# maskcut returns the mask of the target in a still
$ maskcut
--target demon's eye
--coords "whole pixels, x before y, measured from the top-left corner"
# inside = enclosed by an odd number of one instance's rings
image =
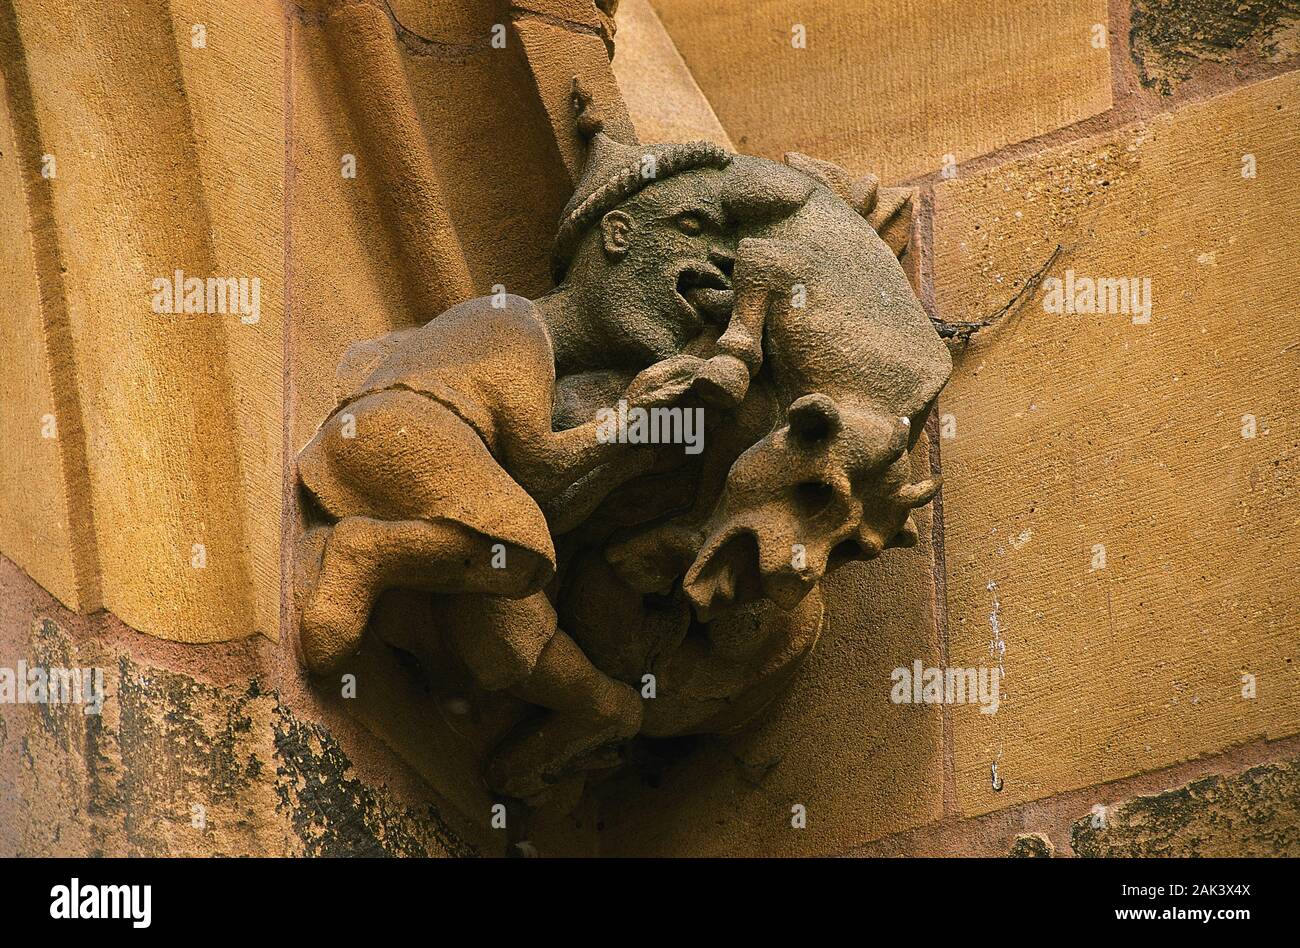
[[[691,212],[688,212],[678,215],[675,222],[678,229],[683,233],[689,236],[695,236],[701,233],[703,229],[703,222],[700,216]]]

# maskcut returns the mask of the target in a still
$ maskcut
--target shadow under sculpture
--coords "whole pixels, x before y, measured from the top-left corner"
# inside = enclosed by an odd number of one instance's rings
[[[594,772],[616,766],[630,738],[730,732],[752,720],[778,695],[818,637],[824,613],[817,583],[829,570],[918,540],[910,512],[936,495],[936,481],[911,482],[909,454],[951,369],[949,354],[914,295],[896,258],[910,231],[910,195],[797,153],[780,162],[731,154],[710,143],[623,145],[595,128],[583,176],[563,215],[554,250],[556,289],[533,301],[505,294],[466,301],[425,324],[354,345],[338,368],[340,403],[297,460],[315,522],[297,543],[296,585],[303,659],[314,674],[338,674],[361,645],[376,597],[393,588],[420,590],[428,610],[390,641],[427,664],[454,662],[481,691],[510,694],[520,709],[487,753],[482,775],[490,792],[536,805],[570,806]]]

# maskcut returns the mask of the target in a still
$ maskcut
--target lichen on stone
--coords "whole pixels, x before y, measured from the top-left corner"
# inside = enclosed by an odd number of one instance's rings
[[[1108,811],[1104,819],[1089,814],[1072,826],[1071,841],[1077,855],[1109,857],[1276,856],[1300,856],[1300,758],[1257,766],[1235,775],[1205,777],[1180,787],[1152,795],[1138,797]]]
[[[22,739],[16,774],[4,776],[19,791],[1,802],[0,818],[21,828],[16,852],[1,855],[101,855],[105,856],[248,855],[476,855],[447,825],[434,806],[414,807],[396,801],[385,786],[371,786],[352,773],[352,763],[323,725],[301,720],[255,677],[237,686],[214,686],[178,672],[141,664],[127,655],[116,655],[104,670],[106,699],[101,714],[85,714],[83,706],[51,703],[32,706],[0,724],[0,737]],[[97,664],[57,624],[47,619],[37,622],[28,644],[33,665],[73,667]]]
[[[1143,85],[1169,95],[1178,84],[1190,78],[1200,63],[1229,61],[1252,44],[1258,44],[1264,58],[1279,62],[1293,52],[1291,37],[1300,18],[1300,4],[1294,0],[1246,0],[1226,4],[1220,0],[1134,0],[1130,38],[1131,54],[1138,68]]]
[[[287,816],[307,856],[474,856],[480,853],[453,833],[432,806],[423,813],[400,806],[349,774],[351,763],[328,732],[319,725],[297,720],[286,708],[277,707],[274,722],[277,808]]]

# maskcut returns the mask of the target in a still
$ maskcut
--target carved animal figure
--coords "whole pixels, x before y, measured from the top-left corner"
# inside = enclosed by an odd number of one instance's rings
[[[888,547],[911,546],[918,540],[910,511],[929,502],[940,487],[937,481],[910,482],[909,453],[951,368],[950,357],[913,294],[895,257],[907,239],[895,222],[907,203],[906,192],[881,192],[872,176],[855,180],[838,167],[791,154],[784,167],[761,159],[738,158],[731,169],[737,176],[780,180],[784,176],[817,183],[796,213],[741,229],[732,277],[734,306],[709,368],[716,399],[738,405],[747,397],[750,378],[760,372],[780,408],[776,425],[738,457],[723,455],[725,482],[720,499],[706,487],[691,512],[613,543],[606,554],[623,579],[644,592],[666,593],[678,577],[702,621],[722,607],[767,598],[791,610],[828,571],[849,560],[873,558]],[[718,369],[725,358],[741,368],[728,374]]]
[[[488,756],[484,777],[491,791],[535,803],[576,798],[588,769],[609,765],[611,749],[638,731],[662,735],[731,730],[749,720],[777,695],[821,630],[821,604],[808,590],[844,555],[868,556],[907,537],[905,500],[923,503],[928,489],[906,486],[904,456],[949,370],[948,358],[894,259],[904,199],[802,158],[780,163],[729,154],[707,143],[636,146],[617,143],[596,130],[584,175],[562,217],[555,248],[556,289],[536,299],[470,300],[427,324],[352,347],[339,372],[341,403],[299,457],[299,474],[317,524],[298,543],[298,588],[303,656],[314,672],[337,671],[359,645],[375,595],[394,587],[432,592],[428,622],[384,640],[413,654],[436,639],[485,691],[503,691],[533,706]],[[679,447],[631,445],[596,437],[600,412],[621,398],[640,408],[702,402],[709,406],[703,455],[688,460]],[[657,697],[643,704],[633,687],[651,667],[660,676]],[[798,544],[813,555],[791,575],[777,554]]]
[[[914,545],[918,538],[910,510],[928,503],[941,487],[936,479],[912,483],[908,454],[950,369],[950,359],[889,249],[867,224],[879,201],[874,178],[851,182],[838,167],[789,155],[786,161],[821,185],[797,214],[771,225],[738,245],[736,286],[756,282],[750,271],[759,272],[768,291],[761,305],[737,306],[733,321],[722,339],[762,340],[779,402],[787,407],[785,421],[740,456],[730,468],[722,498],[705,525],[706,536],[682,586],[703,618],[721,605],[764,597],[792,610],[826,572],[849,560],[873,558],[889,547]],[[895,370],[899,350],[907,352],[908,372]]]
[[[512,296],[469,300],[427,324],[352,347],[339,370],[341,403],[298,457],[299,477],[322,522],[299,541],[297,580],[303,660],[316,674],[337,671],[357,649],[378,593],[396,587],[434,592],[438,622],[422,634],[441,637],[484,690],[504,690],[551,713],[524,722],[495,749],[486,769],[487,784],[497,793],[535,801],[582,770],[598,749],[638,732],[643,713],[638,692],[598,670],[558,624],[552,602],[543,591],[557,568],[554,540],[587,519],[608,493],[656,463],[656,448],[598,438],[599,409],[622,397],[633,408],[667,407],[693,391],[709,392],[718,330],[707,328],[727,306],[735,236],[718,198],[720,171],[733,157],[706,142],[629,148],[597,135],[586,174],[564,214],[555,246],[561,285],[535,302]],[[587,391],[580,419],[555,429],[557,375],[601,381],[601,395]],[[769,217],[794,208],[807,192],[806,184],[791,194],[778,188],[747,198],[739,213]],[[642,174],[648,156],[657,173]]]

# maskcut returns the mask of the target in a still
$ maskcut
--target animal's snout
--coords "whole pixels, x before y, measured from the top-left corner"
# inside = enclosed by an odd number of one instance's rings
[[[816,517],[830,506],[834,500],[836,492],[834,486],[824,480],[807,480],[796,484],[792,489],[792,498],[794,505],[801,516],[808,518]]]
[[[792,611],[812,589],[820,577],[800,573],[792,569],[782,569],[784,570],[764,575],[762,586],[764,596],[786,611]]]

